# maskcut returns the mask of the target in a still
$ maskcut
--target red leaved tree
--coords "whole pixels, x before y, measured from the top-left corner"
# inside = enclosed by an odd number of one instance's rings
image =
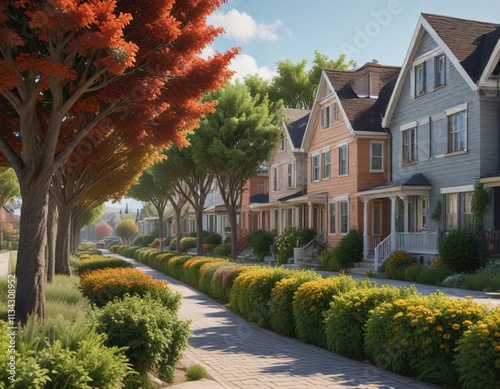
[[[49,187],[54,174],[75,151],[82,155],[102,141],[101,132],[91,135],[97,125],[123,137],[129,145],[153,144],[162,147],[172,142],[182,144],[185,132],[195,127],[200,117],[213,109],[213,103],[201,103],[202,94],[223,84],[231,74],[226,67],[237,51],[235,50],[204,59],[198,55],[222,31],[206,24],[206,17],[219,7],[223,0],[35,0],[0,1],[0,118],[3,124],[0,134],[0,149],[4,164],[12,166],[18,176],[23,200],[17,268],[16,318],[24,322],[30,314],[40,318],[45,316],[44,270]]]
[[[106,237],[111,237],[113,233],[113,229],[107,222],[103,221],[98,223],[95,227],[95,232],[96,240],[101,240],[105,238]]]

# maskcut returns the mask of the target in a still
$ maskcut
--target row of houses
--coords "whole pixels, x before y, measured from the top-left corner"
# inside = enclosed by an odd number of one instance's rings
[[[401,249],[424,255],[437,254],[441,234],[456,228],[467,228],[472,222],[471,201],[475,183],[481,183],[492,189],[492,203],[484,220],[485,229],[489,231],[490,250],[500,252],[500,103],[499,91],[500,55],[500,25],[436,15],[421,14],[402,67],[380,65],[376,60],[352,71],[323,70],[312,110],[285,109],[284,136],[268,162],[267,169],[248,182],[242,199],[240,213],[240,236],[244,241],[253,230],[262,229],[279,233],[286,227],[313,228],[332,248],[353,228],[364,234],[364,256],[373,254],[379,263],[392,252]],[[226,223],[222,203],[215,199],[205,207],[204,228],[223,234]]]
[[[268,198],[266,202],[253,201],[256,195],[264,195],[250,182],[248,192],[242,201],[241,220],[243,235],[257,228],[280,231],[289,226],[300,228],[311,227],[324,236],[327,244],[334,247],[351,228],[363,233],[365,257],[373,253],[381,261],[393,251],[401,249],[424,255],[436,255],[441,232],[470,227],[472,220],[471,201],[475,183],[481,183],[492,189],[492,203],[484,220],[485,229],[489,231],[490,250],[500,252],[500,100],[499,96],[500,50],[500,25],[422,13],[402,67],[384,66],[374,61],[352,71],[323,70],[312,111],[286,109],[285,135],[269,161]]]

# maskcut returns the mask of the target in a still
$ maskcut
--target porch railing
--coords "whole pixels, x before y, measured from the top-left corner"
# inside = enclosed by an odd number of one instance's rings
[[[379,268],[394,251],[403,250],[410,253],[421,254],[426,254],[433,255],[438,253],[439,247],[439,232],[429,233],[425,232],[421,233],[409,232],[399,232],[390,235],[375,247],[375,271],[378,271]]]
[[[237,252],[240,253],[244,250],[244,249],[249,247],[249,244],[251,235],[249,232],[248,234],[242,237],[237,243]]]
[[[298,247],[294,248],[294,262],[296,265],[299,261],[303,261],[307,257],[312,257],[315,255],[315,251],[318,245],[324,244],[325,232],[323,231],[303,247]]]
[[[500,255],[500,231],[496,230],[487,230],[489,231],[484,231],[483,238],[484,236],[484,249],[487,251],[488,255],[493,255],[495,256]]]

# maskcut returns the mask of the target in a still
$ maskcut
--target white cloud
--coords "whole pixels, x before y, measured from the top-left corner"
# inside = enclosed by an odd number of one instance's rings
[[[266,80],[271,80],[277,73],[273,71],[266,66],[258,67],[256,60],[252,56],[245,54],[241,54],[236,56],[228,68],[236,72],[233,76],[233,80],[239,79],[238,80],[242,81],[246,76],[256,74],[262,78]]]
[[[274,41],[278,40],[278,36],[277,32],[282,26],[282,22],[278,19],[271,24],[257,23],[249,14],[232,9],[226,13],[221,12],[217,12],[208,17],[207,22],[210,24],[223,27],[225,31],[225,36],[230,39],[242,42],[247,42],[251,40]]]

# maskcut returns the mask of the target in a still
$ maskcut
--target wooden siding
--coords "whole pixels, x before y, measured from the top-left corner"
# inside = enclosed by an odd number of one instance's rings
[[[415,59],[438,47],[438,45],[430,35],[429,33],[425,32],[424,31],[424,35],[423,35],[418,48],[415,55]]]
[[[480,166],[480,176],[483,176],[497,173],[500,169],[500,100],[496,98],[481,97],[480,132],[480,149],[481,153]]]

